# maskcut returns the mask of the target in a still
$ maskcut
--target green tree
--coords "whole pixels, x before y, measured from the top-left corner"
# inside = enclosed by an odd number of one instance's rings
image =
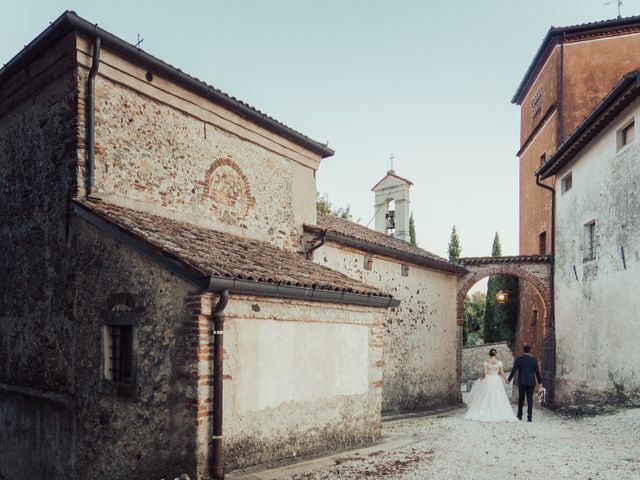
[[[353,221],[353,217],[350,205],[344,207],[334,208],[329,199],[326,193],[322,195],[318,192],[316,192],[316,207],[318,212],[325,214],[329,214],[346,220]]]
[[[416,230],[414,217],[413,212],[411,212],[409,221],[409,225],[410,243],[413,245],[417,245]]]
[[[518,278],[507,275],[494,275],[489,278],[487,289],[485,313],[484,316],[484,339],[485,343],[504,341],[512,348],[515,336],[515,326],[518,318],[519,300]],[[496,232],[493,242],[492,249],[492,256],[495,257],[501,256],[501,246],[499,234]],[[505,291],[509,294],[507,302],[501,304],[497,302],[496,295],[501,290]]]
[[[461,248],[460,241],[456,229],[455,224],[452,229],[450,240],[448,246],[448,250],[449,260],[454,263],[458,263],[462,249]]]
[[[485,309],[486,305],[486,294],[482,292],[476,292],[466,296],[463,305],[463,345],[474,345],[481,344],[483,339]]]

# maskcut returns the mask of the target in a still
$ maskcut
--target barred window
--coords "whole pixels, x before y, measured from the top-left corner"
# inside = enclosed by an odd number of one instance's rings
[[[584,253],[583,258],[585,261],[594,259],[596,255],[595,246],[596,248],[596,240],[595,221],[592,221],[584,225]]]
[[[115,382],[128,383],[132,381],[133,365],[133,327],[130,325],[106,325],[104,328],[104,375],[106,379]]]

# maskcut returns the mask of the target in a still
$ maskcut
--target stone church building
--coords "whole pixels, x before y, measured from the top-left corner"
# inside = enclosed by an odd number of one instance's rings
[[[0,70],[0,238],[3,270],[0,307],[0,479],[173,478],[185,472],[193,478],[222,478],[224,470],[372,442],[380,436],[381,412],[417,411],[460,401],[456,375],[456,275],[463,269],[397,238],[342,220],[316,214],[315,178],[322,159],[334,152],[248,105],[188,75],[67,11]],[[398,236],[408,229],[409,182],[391,172],[374,188],[381,216],[396,202]]]

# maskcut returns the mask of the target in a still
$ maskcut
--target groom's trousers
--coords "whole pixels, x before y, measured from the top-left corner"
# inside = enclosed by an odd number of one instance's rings
[[[527,419],[532,419],[533,398],[534,386],[532,385],[519,385],[518,410],[517,416],[521,419],[522,417],[525,394],[527,399]]]

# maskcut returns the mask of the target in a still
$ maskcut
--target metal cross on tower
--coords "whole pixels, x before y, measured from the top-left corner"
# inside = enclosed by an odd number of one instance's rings
[[[389,158],[391,165],[391,170],[393,170],[393,161],[396,157],[392,154],[391,155]]]

